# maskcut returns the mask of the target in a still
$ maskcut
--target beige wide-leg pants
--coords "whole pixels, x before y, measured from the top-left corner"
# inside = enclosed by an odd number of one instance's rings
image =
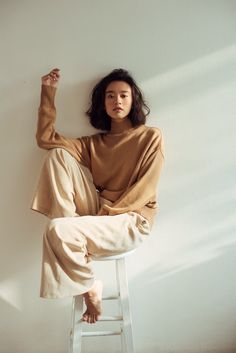
[[[32,204],[32,209],[44,214],[50,218],[44,234],[43,243],[42,270],[40,296],[44,298],[59,298],[86,293],[92,287],[94,280],[90,255],[102,256],[122,253],[134,249],[144,241],[150,233],[150,229],[148,221],[140,215],[134,212],[129,212],[124,214],[112,216],[96,216],[102,204],[110,202],[100,197],[93,183],[93,179],[89,170],[77,162],[65,149],[56,148],[49,151],[46,156]]]

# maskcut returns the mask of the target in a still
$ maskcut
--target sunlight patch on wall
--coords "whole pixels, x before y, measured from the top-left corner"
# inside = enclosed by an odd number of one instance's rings
[[[152,100],[154,110],[160,115],[160,126],[163,132],[166,149],[165,154],[166,158],[160,184],[159,193],[160,215],[157,217],[150,242],[142,248],[146,253],[146,261],[148,268],[152,268],[154,273],[153,280],[160,279],[195,266],[195,267],[218,258],[230,248],[234,248],[236,243],[235,232],[236,227],[235,210],[236,191],[235,186],[236,172],[232,152],[235,148],[235,116],[233,112],[235,104],[236,72],[236,44],[213,53],[144,82],[142,88]],[[159,122],[151,115],[149,123],[159,126]],[[141,263],[134,271],[134,276],[144,269]]]
[[[219,75],[221,68],[226,66],[233,65],[235,66],[236,60],[236,45],[233,45],[226,48],[220,50],[184,65],[176,68],[176,69],[169,71],[157,76],[142,83],[142,88],[147,94],[151,96],[155,94],[159,95],[159,93],[164,94],[166,90],[175,88],[189,81],[193,81],[195,79],[199,80],[199,77],[203,77],[206,75],[217,70]],[[236,79],[233,76],[232,79]]]
[[[15,280],[10,280],[1,282],[0,287],[0,298],[14,308],[20,311],[22,311],[22,303],[20,297],[20,289],[18,284],[16,280],[14,279]]]

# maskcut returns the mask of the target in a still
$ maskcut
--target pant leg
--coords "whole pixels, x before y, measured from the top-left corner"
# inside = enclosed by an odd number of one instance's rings
[[[148,221],[139,214],[133,212],[129,212],[124,214],[113,216],[94,216],[72,217],[58,218],[50,221],[44,236],[43,259],[40,296],[46,298],[59,298],[77,295],[87,292],[91,287],[94,281],[94,278],[89,259],[89,255],[107,256],[126,252],[139,246],[147,237],[150,231]]]
[[[41,172],[35,194],[33,199],[31,208],[34,210],[44,214],[50,218],[77,216],[78,215],[96,215],[99,209],[99,196],[93,183],[93,179],[89,169],[81,165],[65,150],[61,148],[56,148],[48,151]]]
[[[56,148],[50,151],[46,157],[32,204],[32,209],[42,213],[53,219],[49,223],[44,235],[43,248],[43,258],[40,296],[46,298],[59,298],[81,294],[88,291],[94,282],[94,278],[89,258],[89,254],[104,255],[112,255],[128,251],[138,246],[145,238],[150,231],[148,222],[141,216],[132,212],[115,216],[95,216],[99,209],[99,198],[90,173],[88,169],[82,166],[65,150]],[[74,217],[79,215],[83,217]]]

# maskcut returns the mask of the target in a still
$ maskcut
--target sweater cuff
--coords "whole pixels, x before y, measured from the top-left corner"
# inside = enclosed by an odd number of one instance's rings
[[[102,208],[107,211],[109,215],[116,215],[124,213],[129,211],[129,207],[118,207],[118,208],[115,206],[110,206],[106,204],[102,206]]]
[[[56,90],[58,90],[54,87],[49,86],[45,85],[42,85],[41,88],[41,97],[40,106],[44,105],[49,106],[53,108],[55,108],[54,102],[55,98]]]

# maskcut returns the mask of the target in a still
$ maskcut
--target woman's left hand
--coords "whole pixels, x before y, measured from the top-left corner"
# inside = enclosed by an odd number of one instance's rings
[[[103,216],[108,215],[108,211],[107,211],[102,208],[101,208],[98,213],[97,215]]]

